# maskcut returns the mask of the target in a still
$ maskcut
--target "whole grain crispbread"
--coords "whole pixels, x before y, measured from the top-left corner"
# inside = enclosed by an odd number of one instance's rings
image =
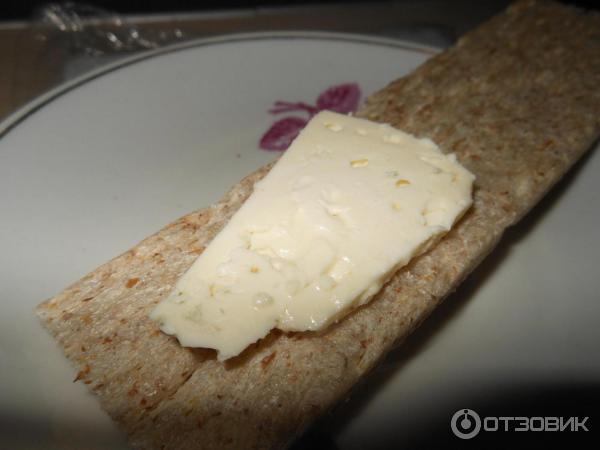
[[[455,152],[460,162],[477,176],[473,207],[439,244],[398,272],[374,299],[322,333],[283,334],[275,332],[225,364],[218,362],[214,351],[182,348],[174,339],[161,333],[147,316],[252,191],[253,184],[270,169],[265,166],[236,185],[217,205],[185,216],[83,278],[52,299],[41,304],[36,312],[79,371],[78,376],[98,397],[104,408],[129,434],[133,447],[146,449],[249,448],[280,448],[286,445],[325,410],[339,400],[397,344],[401,342],[491,251],[506,228],[522,217],[600,136],[600,16],[545,1],[519,1],[506,11],[461,39],[455,46],[433,58],[410,75],[396,81],[369,98],[359,116],[391,124],[410,133],[431,138],[446,152]]]

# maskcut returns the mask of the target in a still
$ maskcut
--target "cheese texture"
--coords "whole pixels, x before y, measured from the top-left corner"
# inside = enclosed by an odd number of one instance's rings
[[[447,232],[470,205],[474,176],[459,164],[453,154],[445,155],[430,139],[419,139],[389,126],[330,112],[321,112],[313,118],[263,180],[257,183],[252,194],[178,282],[173,290],[150,314],[164,332],[176,336],[183,346],[216,348],[220,361],[235,356],[275,328],[287,331],[320,330],[371,299],[395,271],[426,250],[438,238]]]

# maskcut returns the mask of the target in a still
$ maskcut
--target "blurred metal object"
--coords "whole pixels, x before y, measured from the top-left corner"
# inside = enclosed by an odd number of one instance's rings
[[[41,23],[69,35],[69,42],[75,50],[81,51],[92,56],[98,56],[111,53],[140,51],[164,46],[184,38],[183,32],[177,27],[158,31],[154,30],[142,30],[116,13],[88,4],[67,2],[59,4],[50,4],[42,8],[37,15]]]

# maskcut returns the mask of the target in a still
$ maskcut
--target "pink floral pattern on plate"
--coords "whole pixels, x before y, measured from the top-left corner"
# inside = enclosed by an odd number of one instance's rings
[[[261,149],[272,151],[285,151],[291,143],[312,117],[320,111],[327,110],[343,113],[355,112],[359,104],[361,93],[358,83],[345,83],[328,88],[318,96],[314,106],[303,102],[296,102],[276,101],[268,113],[275,115],[290,112],[302,112],[308,117],[288,116],[275,122],[260,139],[259,145]]]

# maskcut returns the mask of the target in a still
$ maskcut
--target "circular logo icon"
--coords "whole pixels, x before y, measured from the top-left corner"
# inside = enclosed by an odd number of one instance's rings
[[[463,439],[470,439],[476,436],[479,432],[481,428],[481,420],[478,414],[474,411],[470,409],[461,409],[454,414],[451,420],[451,428],[456,437]]]

